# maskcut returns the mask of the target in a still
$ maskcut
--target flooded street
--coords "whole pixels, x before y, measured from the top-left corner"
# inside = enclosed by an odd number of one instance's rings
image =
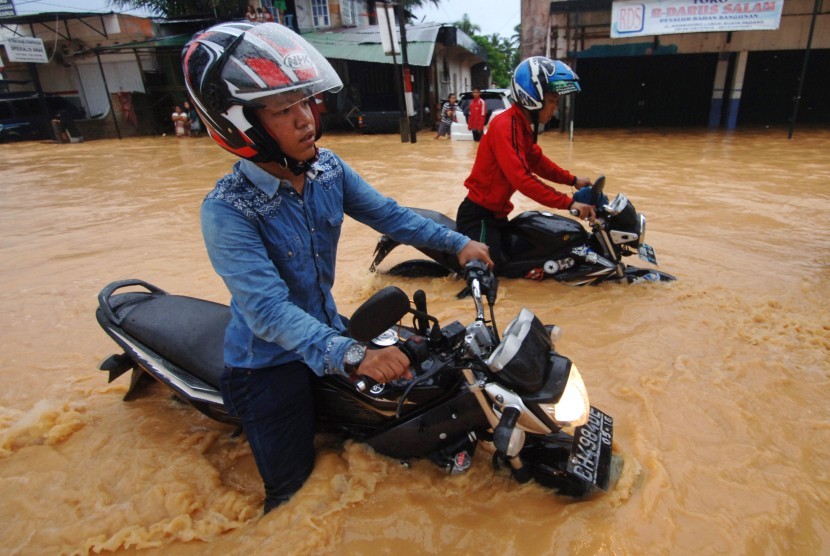
[[[209,264],[199,229],[200,201],[235,160],[208,139],[143,138],[58,145],[33,143],[0,145],[0,311],[3,329],[0,348],[0,551],[4,554],[88,554],[141,550],[141,554],[504,554],[827,554],[830,550],[830,225],[830,130],[800,130],[788,142],[785,130],[729,132],[596,131],[578,131],[573,143],[559,133],[542,134],[539,142],[550,157],[579,176],[607,176],[606,193],[624,192],[648,219],[647,242],[654,247],[662,270],[679,277],[674,283],[575,288],[548,281],[502,280],[496,314],[501,328],[524,306],[565,331],[556,348],[579,365],[593,404],[615,418],[615,450],[626,463],[614,490],[581,502],[558,496],[538,485],[515,483],[480,450],[470,473],[452,478],[428,462],[417,462],[409,469],[362,446],[322,439],[314,474],[293,500],[262,518],[261,483],[246,442],[157,387],[135,402],[121,401],[130,381],[126,376],[110,384],[96,365],[117,348],[94,319],[99,290],[114,279],[141,278],[168,291],[228,303],[228,292]],[[433,209],[453,217],[476,152],[474,142],[434,141],[427,131],[413,144],[401,144],[398,136],[325,135],[322,141],[381,191],[406,205]],[[378,233],[347,219],[340,246],[335,293],[341,313],[349,314],[374,291],[394,283],[410,294],[423,288],[433,313],[443,322],[474,320],[473,302],[454,298],[463,284],[453,278],[396,280],[382,272],[417,252],[400,247],[381,266],[381,274],[368,273]],[[515,214],[540,206],[517,193]]]

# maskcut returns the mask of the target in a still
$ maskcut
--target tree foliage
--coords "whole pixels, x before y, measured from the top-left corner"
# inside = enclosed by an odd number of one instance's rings
[[[470,20],[468,14],[464,14],[463,20],[452,23],[472,38],[478,45],[484,49],[487,55],[487,62],[491,72],[491,82],[499,87],[509,87],[513,71],[519,62],[519,48],[520,24],[514,28],[514,35],[509,38],[502,37],[498,34],[484,35],[479,34],[481,28]]]
[[[404,0],[403,3],[404,8],[409,9],[416,8],[420,8],[427,4],[432,4],[437,7],[440,3],[441,0]]]
[[[460,29],[465,33],[471,37],[476,36],[481,30],[480,26],[472,23],[470,19],[468,14],[465,13],[461,21],[455,22],[454,25]]]

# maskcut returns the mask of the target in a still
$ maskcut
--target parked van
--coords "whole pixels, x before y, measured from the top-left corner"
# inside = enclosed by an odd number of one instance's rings
[[[66,98],[58,96],[47,96],[45,100],[49,113],[44,115],[40,99],[34,93],[28,93],[24,95],[18,94],[0,96],[0,143],[15,141],[49,139],[51,135],[51,120],[58,119],[68,121],[85,118],[85,112]]]

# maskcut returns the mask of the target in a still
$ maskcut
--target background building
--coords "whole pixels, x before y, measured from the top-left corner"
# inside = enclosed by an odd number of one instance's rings
[[[200,17],[170,19],[137,17],[123,14],[52,12],[0,17],[0,44],[12,39],[36,38],[42,40],[45,57],[42,63],[10,62],[5,47],[0,49],[0,120],[5,121],[3,109],[20,112],[19,103],[12,104],[12,99],[31,99],[25,111],[34,112],[40,138],[56,137],[49,122],[56,116],[56,99],[71,107],[72,116],[85,139],[153,134],[173,131],[170,117],[173,108],[186,100],[181,64],[181,49],[195,32],[219,21]],[[320,99],[325,107],[328,126],[352,129],[356,111],[400,111],[403,81],[396,67],[403,60],[383,54],[374,0],[294,0],[271,2],[251,0],[251,6],[267,8],[277,22],[291,26],[318,48],[333,63],[344,82],[343,92]],[[465,33],[451,25],[407,26],[409,61],[419,127],[431,127],[437,106],[451,92],[467,91],[475,84],[489,82],[484,53]]]
[[[568,60],[582,79],[583,91],[576,100],[573,112],[576,125],[584,127],[681,126],[735,127],[785,124],[791,121],[800,88],[797,122],[830,125],[830,12],[820,10],[821,0],[790,0],[735,2],[731,0],[688,0],[683,11],[678,8],[672,21],[681,23],[701,14],[714,18],[725,14],[725,4],[731,2],[730,17],[750,19],[758,11],[781,8],[779,28],[772,30],[674,33],[611,38],[616,4],[608,0],[522,0],[521,56],[542,55]],[[639,3],[647,11],[662,8],[659,1]],[[813,31],[807,67],[803,76],[805,54],[812,27]]]

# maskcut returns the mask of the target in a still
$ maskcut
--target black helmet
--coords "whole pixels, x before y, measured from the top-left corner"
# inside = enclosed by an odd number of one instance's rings
[[[183,50],[183,67],[186,88],[212,139],[219,145],[237,156],[257,162],[278,162],[290,168],[297,174],[302,173],[315,158],[309,161],[296,161],[283,154],[281,148],[260,123],[254,111],[263,106],[262,99],[277,94],[302,92],[294,99],[299,102],[326,91],[338,92],[342,87],[342,82],[328,61],[304,39],[286,27],[275,23],[250,24],[242,22],[220,24],[196,34]],[[315,101],[311,103],[318,140],[322,132]]]

